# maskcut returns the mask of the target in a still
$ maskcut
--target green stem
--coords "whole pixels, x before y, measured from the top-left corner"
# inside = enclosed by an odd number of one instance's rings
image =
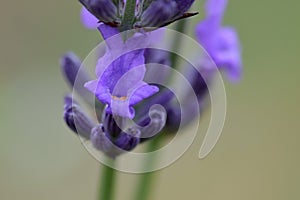
[[[135,18],[136,1],[137,0],[127,0],[126,3],[126,5],[124,15],[122,21],[122,31],[124,31],[132,29],[132,26],[134,22]]]
[[[151,190],[151,186],[154,180],[154,172],[150,172],[140,175],[139,181],[137,189],[135,195],[136,193],[134,200],[148,200],[150,195]],[[162,137],[160,136],[153,139],[149,141],[148,152],[152,152],[152,151],[156,150],[160,142],[163,138],[161,138],[165,135],[161,134],[159,134],[163,136]],[[175,27],[175,30],[183,34],[186,27],[186,20],[181,20],[179,21],[178,21]],[[178,38],[174,38],[173,47],[172,45],[172,50],[177,50],[175,49],[181,48],[180,47],[182,43],[182,37]],[[177,54],[172,53],[170,59],[172,68],[176,68],[177,66],[178,58]],[[155,161],[155,157],[151,156],[152,157],[149,157],[145,164],[148,169]]]
[[[184,31],[186,27],[186,20],[181,20],[177,22],[175,26],[175,31],[179,32],[180,33],[184,33]],[[172,48],[173,52],[175,49],[175,51],[181,47],[182,43],[182,37],[178,37],[180,38],[174,38],[174,40]],[[178,55],[174,53],[171,53],[170,59],[171,63],[171,68],[172,66],[175,70],[176,69],[178,60]]]
[[[150,194],[151,190],[151,186],[154,180],[154,172],[150,172],[146,173],[139,175],[140,177],[137,189],[136,188],[135,198],[133,199],[138,200],[145,200],[149,199]],[[148,151],[146,152],[151,152],[156,150],[159,144],[162,139],[161,136],[159,136],[155,138],[151,140],[150,139],[147,149]],[[153,156],[152,156],[146,161],[145,166],[148,168],[152,166],[155,161],[155,157]]]
[[[104,165],[103,166],[103,167],[100,179],[101,179],[99,194],[99,200],[112,200],[113,198],[115,186],[115,179],[116,173],[115,169],[111,168],[114,166],[114,161],[111,161],[111,165],[112,167]]]

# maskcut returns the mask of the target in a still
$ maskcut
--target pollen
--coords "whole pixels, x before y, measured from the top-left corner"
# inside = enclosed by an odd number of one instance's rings
[[[111,97],[115,100],[119,100],[124,101],[128,99],[128,97],[127,96],[123,96],[119,97],[117,96],[113,96]]]

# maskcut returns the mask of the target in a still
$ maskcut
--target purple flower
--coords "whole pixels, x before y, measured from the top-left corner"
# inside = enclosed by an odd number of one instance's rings
[[[107,111],[112,114],[124,117],[133,118],[135,114],[133,107],[134,105],[158,92],[159,89],[155,86],[149,85],[143,81],[146,70],[145,66],[144,49],[139,49],[126,52],[135,45],[139,44],[138,40],[146,40],[142,35],[141,38],[135,37],[130,38],[124,43],[117,29],[101,24],[99,28],[102,35],[107,42],[107,52],[103,57],[99,59],[96,69],[97,80],[91,81],[85,84],[85,87],[93,93],[103,103],[108,105]],[[115,37],[109,38],[115,35]]]
[[[206,11],[206,18],[197,25],[196,30],[196,34],[197,38],[201,45],[202,45],[218,67],[225,70],[230,81],[237,81],[240,79],[242,71],[242,63],[241,56],[240,43],[236,31],[231,27],[222,27],[221,25],[223,18],[224,13],[227,4],[227,0],[207,0],[205,9]]]
[[[126,0],[79,0],[84,6],[81,12],[81,19],[84,25],[90,29],[98,28],[106,44],[106,52],[98,61],[96,67],[96,80],[91,80],[87,72],[82,68],[80,59],[73,53],[66,53],[61,60],[61,68],[66,80],[73,89],[88,103],[94,107],[95,119],[91,119],[89,115],[69,96],[65,97],[64,119],[69,128],[86,140],[90,140],[94,148],[113,158],[127,151],[131,151],[139,144],[154,137],[164,129],[170,132],[175,132],[180,125],[187,125],[199,115],[198,108],[204,106],[209,84],[213,81],[215,71],[207,55],[202,61],[201,65],[196,68],[186,61],[187,67],[182,71],[187,83],[179,81],[174,81],[171,88],[165,85],[172,75],[172,71],[162,70],[163,65],[171,65],[175,63],[173,55],[161,48],[155,48],[156,43],[160,45],[164,29],[145,33],[146,27],[161,27],[180,19],[193,15],[186,13],[195,0],[140,0],[132,1],[127,10],[135,13],[124,20],[124,15]],[[220,69],[224,69],[231,81],[239,80],[241,73],[241,62],[239,41],[235,30],[230,27],[222,27],[222,21],[227,2],[226,0],[207,0],[206,9],[206,17],[197,27],[196,32],[197,38]],[[120,30],[126,30],[125,25],[129,28],[139,28],[125,33],[120,33]],[[183,92],[179,95],[175,94],[177,89]],[[146,81],[156,83],[156,85],[149,85]]]

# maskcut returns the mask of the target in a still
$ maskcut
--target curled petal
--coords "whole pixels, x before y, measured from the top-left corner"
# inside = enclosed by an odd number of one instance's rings
[[[141,138],[149,138],[153,137],[159,133],[164,127],[166,123],[167,117],[167,115],[165,109],[161,106],[157,105],[153,105],[155,106],[152,106],[149,112],[150,122],[145,126],[141,128]],[[147,119],[146,119],[147,121],[149,120]]]

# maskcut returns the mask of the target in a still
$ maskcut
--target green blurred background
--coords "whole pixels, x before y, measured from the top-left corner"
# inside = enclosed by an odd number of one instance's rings
[[[226,84],[228,99],[228,115],[223,134],[214,151],[205,160],[199,160],[197,156],[202,136],[198,137],[192,147],[173,165],[157,173],[154,189],[150,198],[156,200],[169,199],[250,200],[256,199],[267,200],[300,199],[299,119],[300,109],[298,104],[300,100],[299,87],[300,36],[299,15],[300,2],[293,0],[284,1],[274,0],[263,0],[259,1],[230,1],[224,24],[233,25],[238,29],[243,46],[244,68],[244,77],[241,83],[236,85]],[[85,30],[80,23],[79,18],[80,4],[76,1],[50,1],[31,0],[27,1],[3,1],[0,8],[1,41],[0,52],[1,67],[0,72],[0,134],[0,200],[30,199],[35,200],[70,199],[75,200],[96,199],[100,164],[89,155],[80,142],[65,126],[62,119],[62,97],[68,90],[61,76],[58,61],[60,55],[69,50],[75,51],[82,58],[100,41],[98,32]],[[130,199],[137,175],[118,173],[118,199]],[[192,9],[203,12],[203,1],[199,1]],[[197,23],[194,19],[190,25]]]

